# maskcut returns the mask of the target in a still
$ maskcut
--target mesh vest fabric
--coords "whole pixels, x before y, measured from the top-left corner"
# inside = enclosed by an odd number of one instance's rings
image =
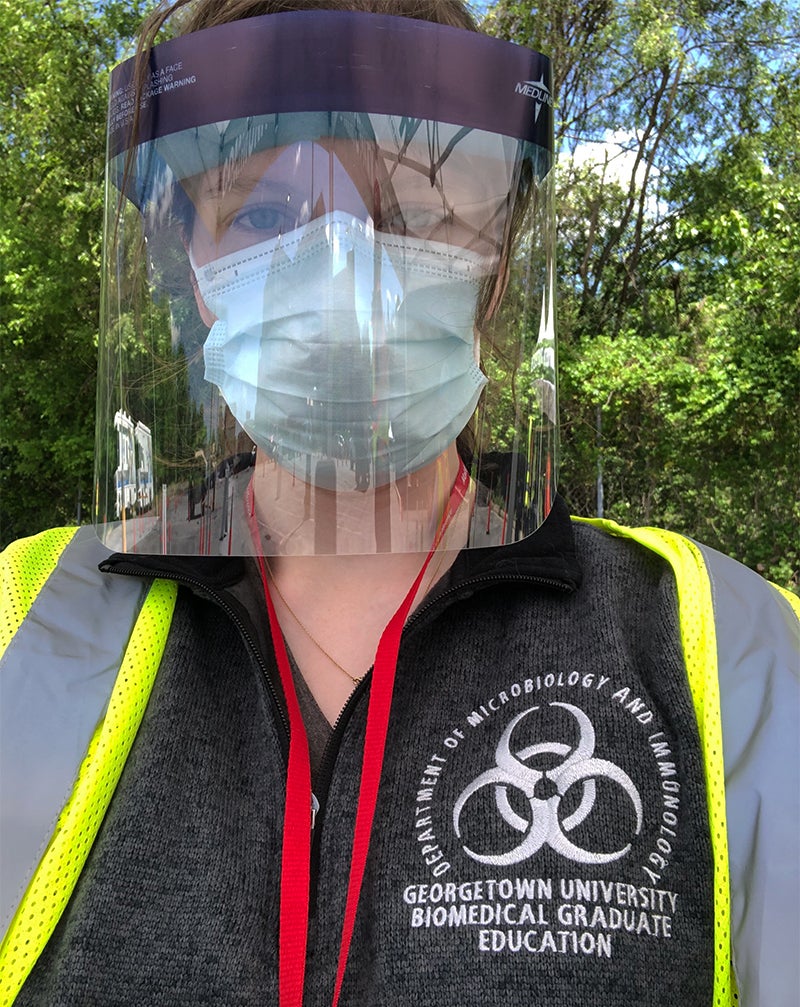
[[[626,529],[611,521],[593,520],[588,522],[612,534],[633,539],[666,559],[674,569],[678,594],[681,634],[688,677],[696,711],[706,771],[710,825],[714,852],[715,880],[715,952],[714,1007],[726,1007],[739,1001],[731,965],[730,893],[725,802],[725,784],[717,659],[717,646],[711,586],[700,549],[685,537],[655,528]]]
[[[270,950],[268,910],[274,838],[269,827],[282,761],[259,737],[266,730],[257,718],[265,712],[240,641],[218,608],[196,599],[177,612],[168,660],[159,681],[118,793],[78,892],[75,918],[55,935],[33,984],[26,984],[21,1003],[61,1002],[50,975],[87,981],[73,972],[78,961],[104,962],[103,974],[92,975],[106,991],[100,1002],[131,1002],[132,990],[140,990],[139,1002],[187,1002],[193,982],[205,991],[194,1003],[269,1002],[269,963],[259,961],[257,931],[266,926],[261,957]],[[624,607],[633,601],[618,580],[630,562],[660,579],[661,562],[628,542],[609,550],[606,535],[594,534],[594,588],[569,606],[512,588],[491,599],[483,595],[424,631],[416,630],[408,646],[408,668],[424,668],[422,674],[403,677],[396,730],[415,749],[414,763],[428,758],[431,729],[439,731],[436,708],[419,707],[420,698],[431,687],[452,706],[473,700],[451,695],[453,678],[469,659],[472,696],[484,695],[483,676],[499,662],[529,664],[530,631],[514,642],[497,632],[513,609],[514,623],[550,628],[559,640],[577,615],[589,619],[598,608],[613,614],[607,630],[593,626],[593,640],[612,652],[602,657],[591,642],[573,640],[569,649],[579,651],[585,667],[615,662],[615,628],[632,622]],[[694,714],[679,653],[674,653],[677,629],[671,580],[665,576],[658,591],[670,617],[665,627],[656,625],[663,645],[670,645],[670,685],[684,729],[695,798],[686,805],[686,824],[701,844],[708,844],[701,764],[694,733]],[[400,1003],[389,972],[384,973],[386,999],[370,995],[370,985],[387,965],[382,945],[377,958],[355,963],[344,998],[349,1002]],[[399,754],[390,770],[398,776],[385,793],[379,854],[388,836],[399,840],[396,823],[406,815],[398,806],[418,767]],[[345,833],[351,808],[348,769],[356,742],[351,738],[339,757],[345,762],[324,828]],[[310,1003],[324,1002],[324,963],[335,928],[318,924],[312,942],[318,962],[311,977],[315,990]],[[475,1002],[486,957],[474,962],[473,989],[434,987],[440,1002]],[[159,927],[153,956],[131,960],[130,932]],[[361,949],[373,947],[381,928],[370,925],[387,901],[379,897],[368,907],[358,935]],[[706,934],[711,932],[710,852],[691,885],[709,891]],[[329,879],[325,899],[335,898],[335,867],[343,850],[329,850],[321,873]],[[591,975],[584,969],[580,979],[585,1000],[565,990],[554,1003],[591,1002]],[[423,976],[435,976],[437,958],[422,955],[414,968]],[[486,1002],[511,1003],[512,987],[498,987]],[[699,968],[701,955],[694,960],[700,987],[711,989],[710,968]],[[253,991],[234,962],[260,973]],[[376,869],[370,890],[391,883],[391,874]],[[141,891],[144,883],[162,885],[163,903]],[[636,610],[646,614],[652,599],[648,589],[635,599]],[[114,900],[138,907],[145,923],[132,919]],[[638,628],[637,645],[643,653],[653,648],[649,635]],[[490,610],[490,632],[481,634],[477,615]],[[197,978],[195,967],[213,976],[214,988]],[[230,961],[235,985],[220,987]],[[205,808],[206,818],[197,824],[187,813]],[[119,954],[125,978],[107,963]],[[163,869],[184,872],[171,884]],[[319,907],[324,919],[336,909],[325,902]],[[192,770],[180,787],[174,772]],[[214,937],[197,944],[199,927]],[[218,907],[215,916],[202,916],[201,907]],[[233,727],[247,736],[234,746]],[[548,668],[548,656],[539,654],[539,667]],[[243,832],[245,808],[253,820]],[[690,1001],[707,1004],[705,992]],[[86,1002],[81,994],[62,1002]],[[640,979],[650,958],[640,960]],[[139,832],[135,850],[130,829]],[[199,789],[186,793],[185,782]],[[399,959],[390,968],[403,969]]]
[[[75,534],[76,528],[58,528],[41,535],[20,540],[10,545],[6,551],[0,583],[0,658],[29,611],[34,600],[51,573],[63,551]]]
[[[79,770],[71,797],[59,816],[52,838],[11,922],[0,949],[0,1005],[11,1004],[49,938],[72,893],[113,794],[143,714],[168,635],[177,588],[167,581],[154,582],[139,613],[103,718],[98,725]],[[76,530],[60,529],[22,542],[5,557],[8,580],[15,591],[8,593],[6,626],[18,629],[37,594],[45,584]],[[6,647],[14,635],[6,630]]]

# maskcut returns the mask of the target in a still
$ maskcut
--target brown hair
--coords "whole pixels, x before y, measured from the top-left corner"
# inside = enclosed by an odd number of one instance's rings
[[[173,2],[160,4],[142,24],[136,56],[143,57],[156,42],[158,34],[166,29],[170,35],[186,34],[206,28],[252,17],[276,13],[321,10],[361,11],[400,16],[433,22],[474,31],[478,29],[475,21],[462,0],[173,0]]]

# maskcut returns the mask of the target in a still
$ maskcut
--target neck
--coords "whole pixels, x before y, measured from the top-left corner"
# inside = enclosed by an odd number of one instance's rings
[[[266,555],[274,556],[363,556],[373,554],[428,553],[460,467],[455,445],[451,445],[442,455],[415,473],[386,484],[359,489],[347,461],[325,459],[315,464],[310,460],[301,461],[293,468],[264,456],[258,462],[250,484],[254,496],[255,516]]]
[[[268,570],[272,585],[272,598],[285,639],[316,701],[330,722],[334,722],[356,683],[371,667],[380,637],[414,582],[436,538],[436,532],[443,514],[449,514],[448,501],[451,485],[443,506],[438,507],[435,522],[428,516],[426,524],[434,524],[425,550],[359,555],[282,555],[269,557]],[[436,581],[448,570],[466,539],[471,507],[464,501],[448,523],[414,599],[414,608],[418,605]]]

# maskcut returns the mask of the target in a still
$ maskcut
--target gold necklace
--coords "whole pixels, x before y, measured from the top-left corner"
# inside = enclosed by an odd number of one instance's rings
[[[266,556],[263,556],[265,564],[271,582],[279,598],[300,629],[313,645],[338,669],[343,673],[357,686],[365,676],[356,677],[340,664],[306,627],[280,590],[273,572]],[[435,584],[444,561],[446,550],[441,550],[436,568],[430,581],[427,590]],[[437,551],[441,548],[450,530],[446,529],[441,541],[437,547]]]
[[[357,677],[353,675],[336,660],[320,643],[311,633],[300,619],[281,591],[278,585],[273,572],[265,556],[264,558],[266,567],[272,584],[277,594],[287,610],[301,630],[314,646],[335,666],[342,672],[357,686],[363,679],[364,675]]]

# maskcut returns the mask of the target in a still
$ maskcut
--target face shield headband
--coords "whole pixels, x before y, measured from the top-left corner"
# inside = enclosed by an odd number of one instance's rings
[[[557,443],[553,291],[552,124],[548,60],[529,50],[460,29],[382,15],[318,11],[253,18],[177,38],[153,48],[144,67],[128,61],[112,72],[106,189],[106,232],[98,398],[96,523],[111,548],[154,554],[352,554],[388,551],[426,551],[462,459],[473,480],[459,546],[508,544],[532,532],[548,514],[555,490]]]

